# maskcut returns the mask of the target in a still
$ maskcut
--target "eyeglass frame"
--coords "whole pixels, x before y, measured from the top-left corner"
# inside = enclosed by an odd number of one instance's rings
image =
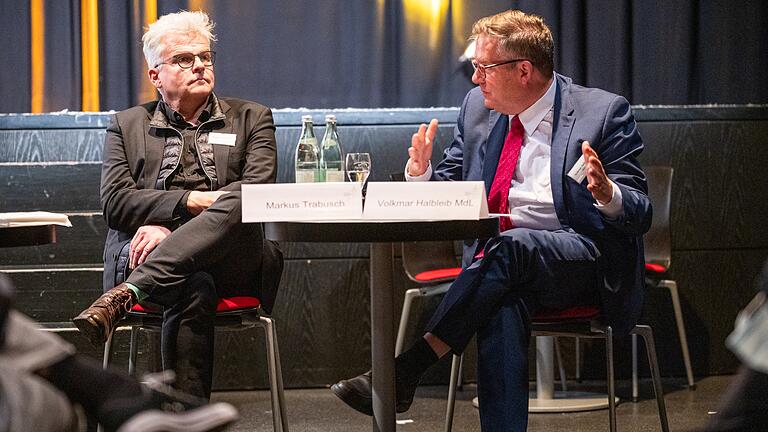
[[[504,65],[518,62],[523,61],[529,61],[532,65],[533,63],[531,60],[526,58],[516,58],[518,59],[513,59],[506,61],[501,62],[487,65],[484,65],[478,62],[473,58],[470,63],[475,71],[478,71],[480,77],[486,77],[486,70],[489,69]]]
[[[178,66],[183,70],[191,69],[194,66],[197,59],[200,59],[201,64],[206,68],[211,67],[215,64],[216,55],[216,51],[212,50],[207,50],[194,54],[189,52],[176,54],[165,61],[159,63],[154,66],[156,68],[163,64],[167,64],[172,65],[174,64]],[[190,55],[193,57],[192,62],[189,66],[184,66],[179,62],[177,58],[185,55]],[[206,62],[199,56],[210,52],[211,57],[210,64],[206,64]]]

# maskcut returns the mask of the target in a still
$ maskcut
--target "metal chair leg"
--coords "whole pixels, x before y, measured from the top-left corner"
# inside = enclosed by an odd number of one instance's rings
[[[284,420],[285,415],[284,408],[281,403],[282,384],[279,376],[280,370],[277,361],[278,357],[276,343],[276,334],[273,321],[267,317],[261,316],[259,320],[265,331],[265,335],[267,352],[268,370],[270,386],[273,422],[273,427],[275,431],[288,432],[287,424]]]
[[[272,427],[277,431],[288,432],[283,421],[284,414],[280,402],[280,394],[282,389],[278,378],[277,353],[275,343],[275,331],[274,322],[269,317],[261,316],[259,321],[264,329],[267,343],[267,369],[269,372],[269,385],[272,404]]]
[[[614,363],[613,360],[613,343],[612,330],[610,326],[605,327],[606,349],[606,364],[608,391],[609,413],[609,424],[611,432],[616,432],[617,428],[616,412],[615,389]]]
[[[417,288],[414,288],[406,290],[404,300],[396,341],[395,350],[395,356],[399,355],[402,351],[404,343],[405,334],[407,330],[407,326],[410,315],[411,306],[414,298],[422,295],[421,291]]]
[[[577,383],[582,383],[581,372],[581,349],[580,338],[576,336],[575,341],[575,379]]]
[[[556,359],[558,363],[558,368],[560,377],[561,385],[561,391],[567,391],[567,385],[564,367],[560,348],[559,339],[556,337],[554,337],[554,346]]]
[[[138,348],[138,334],[140,327],[136,326],[131,326],[130,342],[129,351],[128,374],[134,377],[137,358]]]
[[[669,289],[672,301],[677,329],[687,377],[689,389],[695,389],[695,385],[691,363],[685,328],[676,281],[670,280],[664,280],[659,283],[659,286]]]
[[[639,402],[639,385],[638,368],[637,335],[632,333],[631,338],[631,344],[632,366],[632,402]]]
[[[653,333],[651,327],[646,325],[637,325],[632,331],[633,334],[639,335],[643,338],[646,348],[656,398],[661,426],[663,432],[669,432],[669,427],[662,386],[654,342]]]
[[[461,372],[463,360],[463,355],[452,355],[451,375],[449,385],[445,424],[444,431],[447,432],[451,432],[454,413],[455,403],[457,388],[461,379]]]
[[[277,374],[278,390],[278,399],[281,415],[281,424],[283,432],[289,432],[287,417],[287,413],[284,392],[284,388],[278,342],[276,331],[276,326],[273,326],[274,332],[273,336],[274,340],[275,361]]]

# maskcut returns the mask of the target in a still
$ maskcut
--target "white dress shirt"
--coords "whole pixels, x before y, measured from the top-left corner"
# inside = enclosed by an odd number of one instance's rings
[[[556,83],[553,78],[551,85],[543,96],[518,116],[525,130],[521,152],[511,182],[508,198],[508,210],[514,226],[547,230],[556,230],[562,228],[554,207],[550,177],[550,172],[553,113],[556,88]],[[623,211],[620,189],[611,181],[612,189],[612,199],[606,204],[594,204],[606,217],[617,218]],[[408,171],[408,164],[406,164],[405,175],[407,181],[423,181],[431,178],[432,168],[430,164],[422,176],[409,176]],[[510,123],[515,116],[509,116]]]

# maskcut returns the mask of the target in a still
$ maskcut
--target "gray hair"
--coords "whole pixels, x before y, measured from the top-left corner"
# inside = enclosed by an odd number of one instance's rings
[[[149,25],[142,38],[143,44],[143,52],[149,68],[152,68],[163,61],[162,57],[165,46],[165,37],[172,35],[186,35],[195,36],[199,35],[204,37],[210,42],[216,41],[216,37],[212,32],[214,24],[206,13],[201,11],[180,11],[175,13],[166,14],[153,23]]]

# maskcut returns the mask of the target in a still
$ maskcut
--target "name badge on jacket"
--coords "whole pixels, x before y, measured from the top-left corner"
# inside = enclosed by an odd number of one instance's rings
[[[226,133],[210,132],[208,138],[209,144],[213,144],[229,146],[235,146],[236,134]]]

